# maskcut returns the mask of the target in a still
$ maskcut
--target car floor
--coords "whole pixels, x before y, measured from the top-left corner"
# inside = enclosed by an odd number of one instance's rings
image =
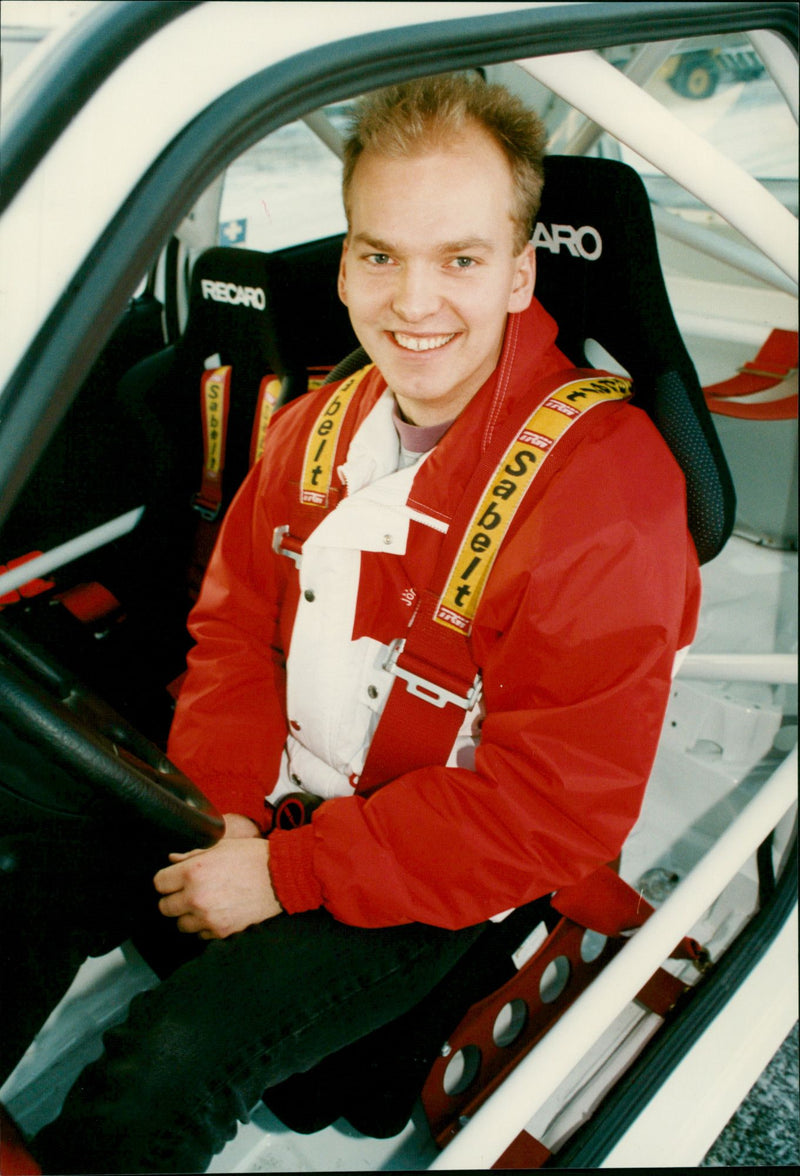
[[[621,872],[634,885],[649,885],[655,906],[659,900],[658,884],[666,879],[666,890],[687,872],[755,792],[796,735],[787,725],[789,715],[796,715],[796,695],[791,688],[745,683],[708,683],[683,679],[678,675],[643,812],[623,852]],[[87,961],[70,990],[0,1092],[0,1098],[24,1132],[32,1134],[56,1115],[64,1096],[82,1067],[100,1052],[103,1031],[122,1017],[133,994],[158,982],[137,954],[123,947],[102,958]],[[704,569],[704,607],[695,647],[699,652],[789,652],[796,648],[796,556],[733,538],[720,557]],[[342,1121],[311,1136],[292,1134],[260,1103],[249,1122],[211,1164],[211,1172],[421,1170],[437,1155],[423,1119],[415,1115],[400,1135],[388,1140],[366,1139]],[[703,1161],[703,1166],[787,1165],[797,1163],[797,1028]],[[745,869],[738,877],[714,926],[693,929],[700,939],[706,932],[722,951],[751,910],[758,884],[753,870]],[[556,1092],[557,1116],[564,1119]]]

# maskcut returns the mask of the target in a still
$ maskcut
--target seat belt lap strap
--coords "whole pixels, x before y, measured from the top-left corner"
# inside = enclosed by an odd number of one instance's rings
[[[703,388],[708,409],[715,414],[750,421],[774,421],[795,419],[798,411],[797,374],[798,331],[774,328],[754,359],[740,367],[736,375],[724,381]]]

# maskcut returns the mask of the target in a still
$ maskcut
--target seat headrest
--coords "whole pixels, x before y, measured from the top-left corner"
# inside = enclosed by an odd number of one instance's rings
[[[537,260],[536,294],[560,326],[558,344],[576,363],[584,362],[583,345],[588,337],[598,341],[634,376],[674,369],[676,364],[692,366],[674,320],[661,271],[648,197],[639,175],[630,167],[614,160],[553,156],[545,160],[545,183],[542,204],[533,236]]]
[[[196,261],[192,275],[186,328],[181,343],[182,349],[202,361],[218,352],[223,363],[235,358],[238,365],[254,366],[264,373],[275,370],[276,355],[273,343],[274,292],[275,278],[268,255],[248,250],[225,247],[207,249]]]
[[[210,248],[198,258],[192,276],[187,325],[181,346],[202,360],[219,352],[223,364],[233,355],[238,366],[282,376],[303,376],[308,367],[332,366],[357,344],[345,309],[338,297],[336,282],[342,237],[334,237],[270,254],[229,247]]]
[[[702,563],[718,554],[732,530],[735,512],[735,495],[730,474],[693,365],[675,322],[661,270],[648,196],[641,178],[631,167],[613,160],[554,156],[546,158],[543,200],[533,237],[537,259],[536,295],[559,324],[558,346],[580,367],[587,363],[584,350],[587,338],[598,341],[633,377],[637,404],[649,413],[669,445],[686,476],[689,524]]]

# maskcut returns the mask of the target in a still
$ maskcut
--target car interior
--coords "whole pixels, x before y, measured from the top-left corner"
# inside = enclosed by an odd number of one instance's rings
[[[242,249],[216,247],[199,256],[192,275],[187,324],[178,342],[140,360],[119,378],[111,407],[111,424],[98,460],[66,454],[55,468],[71,470],[76,486],[113,484],[112,472],[134,457],[134,479],[126,479],[119,511],[144,502],[145,514],[137,532],[71,570],[70,582],[57,584],[25,603],[23,624],[34,640],[52,642],[56,627],[71,630],[79,639],[57,649],[123,711],[133,682],[137,701],[149,697],[149,712],[168,718],[171,685],[180,674],[185,615],[196,587],[196,564],[206,561],[226,507],[248,469],[258,390],[267,373],[280,380],[279,406],[304,393],[313,372],[330,371],[358,345],[335,290],[341,239],[334,238],[268,256]],[[734,491],[692,363],[675,324],[661,276],[647,196],[636,172],[619,161],[549,157],[541,224],[593,225],[602,242],[602,258],[540,251],[539,298],[560,323],[559,345],[577,365],[587,365],[585,343],[594,338],[635,378],[636,397],[666,437],[687,476],[693,536],[704,560],[718,554],[733,525]],[[456,1027],[459,1015],[515,973],[509,957],[545,917],[540,903],[519,912],[492,953],[484,942],[459,971],[463,975],[429,998],[430,1012],[389,1028],[342,1059],[323,1063],[324,1077],[306,1075],[265,1096],[268,1104],[297,1130],[317,1130],[345,1112],[326,1092],[324,1109],[310,1092],[350,1091],[350,1121],[365,1134],[393,1135],[403,1127],[442,1042]],[[204,461],[200,381],[209,366],[232,365],[223,479],[218,514],[195,509]],[[97,581],[113,596],[113,614],[81,620],[76,602]],[[209,282],[229,290],[264,290],[264,308],[208,298]],[[595,969],[581,961],[579,940],[571,977],[557,1006],[575,998]],[[393,1081],[374,1081],[375,1059],[390,1057]],[[356,1074],[381,1098],[371,1114]],[[55,443],[71,450],[75,428],[70,420]],[[549,960],[541,956],[531,1000]],[[20,527],[26,510],[26,495],[16,509]],[[328,1077],[333,1066],[346,1069],[333,1084]],[[409,1039],[410,1022],[415,1028],[411,1050],[398,1048]],[[90,670],[96,648],[109,653]],[[46,615],[47,634],[37,629],[39,615]],[[164,728],[147,733],[163,741]],[[299,322],[314,324],[310,330],[297,331]],[[61,480],[61,495],[75,500]]]
[[[259,436],[270,416],[319,383],[338,378],[366,361],[336,291],[340,234],[268,251],[218,244],[199,252],[190,270],[185,313],[164,342],[164,307],[156,292],[156,267],[130,305],[19,497],[0,535],[0,565],[10,569],[107,520],[144,507],[135,529],[0,598],[0,648],[7,659],[45,683],[81,681],[158,749],[163,751],[189,645],[185,624],[226,509],[256,459]],[[264,1094],[265,1107],[294,1132],[317,1132],[342,1117],[364,1136],[395,1136],[422,1107],[436,1144],[442,1147],[623,945],[540,900],[498,925],[416,1011],[311,1071]],[[678,328],[663,276],[648,192],[634,168],[618,160],[558,154],[548,156],[544,200],[537,223],[548,227],[537,250],[537,295],[559,324],[558,346],[579,366],[607,367],[633,377],[635,403],[652,417],[686,476],[690,528],[702,564],[714,562],[733,532],[737,515],[735,483],[691,355]],[[638,996],[656,1031],[704,971],[690,957],[679,971],[660,970]],[[227,398],[213,459],[205,420],[207,376],[226,368]],[[509,1166],[541,1166],[557,1145],[534,1140],[506,1157]],[[569,248],[562,227],[591,228],[590,249]],[[58,705],[71,706],[62,684]]]

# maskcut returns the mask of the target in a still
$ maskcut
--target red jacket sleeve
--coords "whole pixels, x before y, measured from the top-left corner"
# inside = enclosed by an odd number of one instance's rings
[[[270,554],[272,540],[260,465],[247,477],[226,516],[198,600],[189,620],[189,630],[197,643],[188,656],[188,673],[182,687],[168,743],[168,756],[207,794],[222,812],[240,812],[264,826],[264,798],[275,782],[286,737],[285,694],[285,660],[279,632],[279,608],[282,588],[277,560],[258,555],[265,547]]]
[[[451,928],[469,925],[575,881],[615,857],[637,817],[656,750],[669,693],[675,652],[692,640],[699,601],[699,578],[694,547],[687,533],[683,478],[655,429],[640,411],[627,408],[596,421],[500,554],[477,615],[472,648],[483,671],[486,713],[474,771],[434,766],[399,777],[369,798],[331,799],[316,811],[311,827],[271,837],[271,867],[278,896],[289,912],[324,905],[338,920],[366,927],[418,921]]]

